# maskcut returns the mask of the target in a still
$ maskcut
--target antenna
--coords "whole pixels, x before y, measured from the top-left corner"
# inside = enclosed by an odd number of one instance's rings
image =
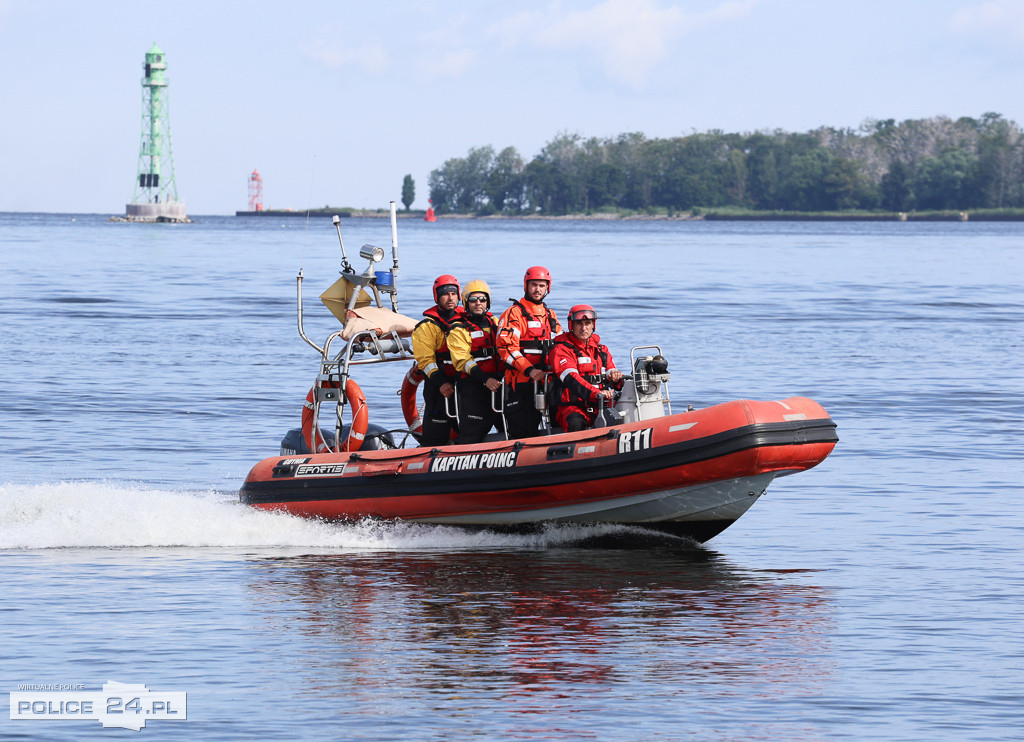
[[[354,271],[347,259],[346,253],[340,228],[340,218],[338,215],[334,215],[332,221],[337,231],[342,254],[342,273],[354,273]]]
[[[392,271],[396,277],[399,272],[398,247],[396,201],[390,201],[390,213],[392,237],[393,268]]]

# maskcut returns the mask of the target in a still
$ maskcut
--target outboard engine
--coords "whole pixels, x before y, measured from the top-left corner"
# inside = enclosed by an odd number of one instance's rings
[[[634,379],[636,383],[637,390],[640,394],[647,395],[651,394],[657,390],[661,382],[670,380],[670,375],[668,371],[668,362],[661,354],[648,356],[637,359],[634,366]]]
[[[655,345],[651,347],[634,348],[630,355],[633,360],[633,378],[625,380],[620,398],[615,408],[622,416],[624,422],[633,422],[661,417],[671,413],[671,402],[668,394],[667,383],[671,377],[668,368],[668,362]],[[656,354],[636,356],[636,350],[658,350]]]
[[[359,450],[376,450],[397,448],[390,432],[378,425],[369,424],[363,443]],[[280,454],[292,456],[297,455],[307,455],[311,453],[304,439],[301,428],[290,429],[281,442]],[[328,445],[334,446],[334,430],[320,429]],[[342,427],[342,435],[346,436],[350,426],[346,425]]]

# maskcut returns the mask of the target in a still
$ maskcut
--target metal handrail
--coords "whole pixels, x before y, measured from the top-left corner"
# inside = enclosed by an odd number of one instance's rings
[[[451,395],[444,397],[446,417],[458,421],[459,417],[459,407],[457,397],[457,392],[455,384],[452,382],[445,382],[447,383],[451,383],[453,387],[453,391]],[[449,402],[453,402],[454,406],[454,415],[451,409]]]
[[[635,373],[636,367],[637,350],[655,350],[657,355],[663,355],[662,349],[657,345],[649,345],[647,346],[637,346],[631,349],[630,354],[630,367]],[[662,381],[662,390],[663,404],[667,406],[666,415],[672,415],[672,404],[668,381]],[[639,388],[636,393],[639,395]]]

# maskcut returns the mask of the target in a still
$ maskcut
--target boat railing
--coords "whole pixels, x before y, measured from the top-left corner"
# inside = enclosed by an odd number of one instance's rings
[[[330,334],[322,346],[309,339],[304,327],[302,285],[304,272],[300,269],[296,280],[298,330],[300,337],[320,353],[320,369],[312,393],[312,431],[320,440],[313,448],[318,451],[320,442],[327,446],[320,433],[319,422],[322,402],[335,403],[336,414],[334,451],[339,450],[342,427],[342,413],[344,406],[355,407],[355,400],[349,400],[351,366],[413,360],[411,341],[396,330],[380,333],[375,330],[355,334],[343,328]],[[341,279],[321,297],[342,324],[347,325],[350,317],[364,299],[367,291],[372,292],[370,303],[383,310],[382,294],[390,298],[391,312],[397,314],[397,287],[394,281],[399,272],[395,203],[391,202],[391,230],[393,266],[388,270],[379,271],[375,268],[384,258],[385,250],[366,243],[359,251],[359,257],[367,261],[365,270],[359,274],[349,263],[341,233],[339,216],[333,218],[341,250]],[[345,343],[336,354],[333,349],[340,340]],[[353,419],[360,410],[352,409]]]
[[[549,381],[554,374],[549,371],[545,371],[543,380],[534,380],[533,384],[534,388],[534,406],[540,413],[545,434],[550,435],[552,431],[552,427],[551,412],[548,399]]]
[[[501,417],[501,424],[498,433],[508,441],[508,425],[504,413],[506,384],[501,382],[499,388],[490,392],[490,402],[492,411]],[[448,418],[455,420],[459,419],[459,410],[458,393],[457,389],[452,395],[445,398],[445,411]],[[550,434],[550,426],[545,424],[545,434]]]
[[[453,386],[453,393],[445,398],[444,396],[445,413],[448,418],[457,421],[459,417],[459,408],[457,395],[454,390],[454,384]]]
[[[623,405],[635,406],[637,420],[645,420],[672,414],[672,404],[668,384],[671,375],[668,371],[660,345],[644,345],[632,348],[630,352],[630,363],[632,370],[632,378],[629,383],[634,393],[631,400],[626,393],[620,398]]]
[[[410,360],[414,358],[409,340],[395,332],[379,337],[374,333],[364,333],[346,341],[340,351],[332,356],[332,347],[340,340],[344,340],[343,331],[336,331],[327,338],[321,349],[320,370],[314,385],[312,405],[312,430],[317,437],[318,443],[330,447],[322,438],[319,426],[322,402],[334,403],[336,412],[335,431],[335,446],[331,449],[337,452],[343,426],[341,416],[344,405],[352,406],[353,401],[348,399],[348,383],[351,376],[350,367],[354,365],[375,364]],[[353,418],[357,411],[353,409]]]
[[[392,253],[393,263],[390,269],[379,271],[374,269],[385,257],[385,249],[366,243],[359,249],[359,256],[368,262],[363,274],[357,273],[348,260],[341,232],[339,216],[335,215],[332,219],[338,236],[341,253],[341,279],[346,287],[341,298],[345,305],[342,309],[331,309],[343,324],[347,322],[348,314],[359,305],[366,289],[372,291],[372,300],[378,308],[383,308],[381,292],[389,296],[392,312],[398,313],[396,279],[399,274],[396,202],[390,201]],[[299,336],[308,344],[324,356],[328,355],[327,351],[308,337],[304,329],[302,287],[304,271],[300,268],[297,277],[297,319]],[[330,301],[338,303],[338,297],[332,296]],[[320,297],[327,303],[326,294]],[[395,341],[400,342],[396,334]]]
[[[341,383],[346,382],[351,375],[350,366],[407,361],[414,359],[410,340],[394,332],[381,336],[371,333],[365,333],[346,341],[340,351],[332,357],[331,352],[332,345],[344,336],[338,331],[330,335],[324,344],[321,354],[321,374],[329,376],[329,380]]]

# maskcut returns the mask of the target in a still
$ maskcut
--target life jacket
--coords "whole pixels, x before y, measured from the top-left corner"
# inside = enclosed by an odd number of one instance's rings
[[[608,369],[610,354],[606,346],[600,344],[599,339],[595,342],[592,335],[583,348],[571,340],[568,332],[554,338],[551,356],[556,356],[555,348],[563,349],[572,355],[575,360],[575,369],[583,380],[600,389],[603,381],[603,373]],[[561,371],[556,367],[554,371],[555,380],[552,395],[557,404],[578,407],[589,410],[593,408],[590,390],[581,384],[574,374]]]
[[[486,323],[478,325],[468,313],[464,313],[457,318],[457,322],[452,322],[453,327],[457,324],[467,330],[471,339],[470,354],[481,371],[489,375],[496,375],[499,368],[495,341],[497,330],[496,322],[491,312],[487,312],[482,316]],[[468,374],[462,373],[460,378],[466,378]]]
[[[418,323],[417,327],[428,322],[433,324],[442,330],[443,336],[441,344],[435,349],[434,356],[438,367],[448,379],[455,380],[458,376],[453,363],[447,341],[448,336],[454,323],[461,318],[461,312],[457,309],[453,315],[447,320],[439,313],[436,305],[429,308],[423,312],[424,319]]]
[[[518,353],[533,366],[547,370],[547,356],[552,335],[558,331],[558,322],[554,312],[542,302],[533,306],[543,308],[544,316],[533,313],[522,302],[509,298],[513,305],[501,317],[507,324],[500,327],[499,332],[513,331],[518,337]],[[516,352],[508,353],[500,352],[501,358],[510,369],[510,373],[518,379],[524,375],[515,368]],[[513,307],[518,307],[522,316],[517,319],[509,315]]]

